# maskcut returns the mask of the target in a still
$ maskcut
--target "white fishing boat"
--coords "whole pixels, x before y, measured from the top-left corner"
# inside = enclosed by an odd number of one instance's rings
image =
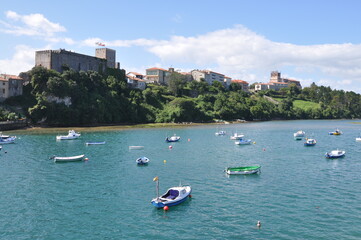
[[[144,146],[129,146],[129,150],[140,150],[144,149]]]
[[[56,139],[59,140],[67,140],[76,139],[80,137],[81,135],[81,134],[76,132],[73,130],[69,130],[68,135],[62,135],[56,136]]]
[[[0,132],[0,144],[6,144],[15,143],[16,136],[4,135],[3,136],[2,132]]]
[[[73,156],[65,157],[61,157],[53,156],[52,159],[54,159],[54,162],[70,162],[81,161],[83,160],[85,155],[83,154],[84,155]]]
[[[230,135],[230,139],[233,140],[239,140],[243,138],[244,136],[244,134],[242,134],[234,133],[231,137]]]

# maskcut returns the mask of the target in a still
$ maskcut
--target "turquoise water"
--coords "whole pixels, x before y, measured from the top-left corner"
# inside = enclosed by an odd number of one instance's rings
[[[361,126],[349,120],[334,121],[282,121],[221,125],[222,129],[227,131],[228,136],[215,136],[216,125],[166,129],[138,129],[108,132],[83,132],[81,139],[68,141],[55,141],[55,134],[19,135],[16,144],[4,145],[0,155],[0,239],[195,239],[361,239],[361,201],[361,143],[354,142],[361,132]],[[161,193],[180,183],[192,185],[192,198],[166,212],[153,207],[149,201],[156,195],[155,184],[152,179],[159,175]],[[262,174],[245,176],[227,176],[223,171],[226,167],[258,164],[262,166]],[[58,164],[48,158],[53,155],[68,156],[86,154],[90,161]],[[293,141],[293,133],[301,129],[318,141],[315,147],[303,147],[303,141]],[[256,144],[239,146],[229,139],[230,132],[242,132]],[[333,160],[325,159],[324,152],[336,149],[346,150],[346,158]],[[151,160],[148,166],[137,166],[134,159],[145,155]],[[169,144],[164,141],[165,137],[175,133],[182,138],[180,142]],[[345,133],[340,136],[327,135],[337,127]],[[105,145],[85,145],[85,141],[106,141]],[[128,150],[129,145],[143,145],[145,150]],[[258,219],[263,226],[257,230],[256,225]]]

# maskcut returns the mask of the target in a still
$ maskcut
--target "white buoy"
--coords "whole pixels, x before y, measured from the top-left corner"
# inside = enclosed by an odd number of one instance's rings
[[[261,226],[261,222],[259,220],[257,223],[257,228],[260,228]]]

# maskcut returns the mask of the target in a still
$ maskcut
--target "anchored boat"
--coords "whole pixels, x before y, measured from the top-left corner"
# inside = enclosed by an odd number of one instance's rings
[[[256,165],[258,166],[254,166],[236,167],[229,167],[225,170],[227,174],[232,175],[246,175],[258,173],[260,172],[261,166],[260,166]]]
[[[151,204],[158,208],[162,208],[166,206],[172,206],[177,205],[183,202],[188,198],[186,197],[190,197],[191,191],[192,191],[191,186],[185,185],[187,186],[170,187],[163,195],[159,196],[159,181],[158,177],[156,177],[152,180],[157,182],[156,188],[157,192],[157,197],[153,199],[152,198]]]

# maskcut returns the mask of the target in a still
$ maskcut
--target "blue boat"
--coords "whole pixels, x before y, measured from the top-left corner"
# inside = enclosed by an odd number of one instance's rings
[[[159,195],[159,184],[158,177],[156,177],[152,180],[157,182],[157,197],[153,199],[152,198],[151,204],[158,208],[163,208],[166,206],[174,206],[179,204],[183,202],[189,197],[191,196],[191,190],[192,192],[191,186],[185,185],[187,186],[183,186],[173,187],[169,188],[166,193],[160,196]]]
[[[249,139],[245,140],[247,139],[240,139],[240,140],[235,142],[236,145],[249,145],[253,142]]]
[[[304,141],[304,146],[315,146],[316,145],[316,141],[317,140],[313,139],[309,138],[311,139],[306,139],[305,143]]]

